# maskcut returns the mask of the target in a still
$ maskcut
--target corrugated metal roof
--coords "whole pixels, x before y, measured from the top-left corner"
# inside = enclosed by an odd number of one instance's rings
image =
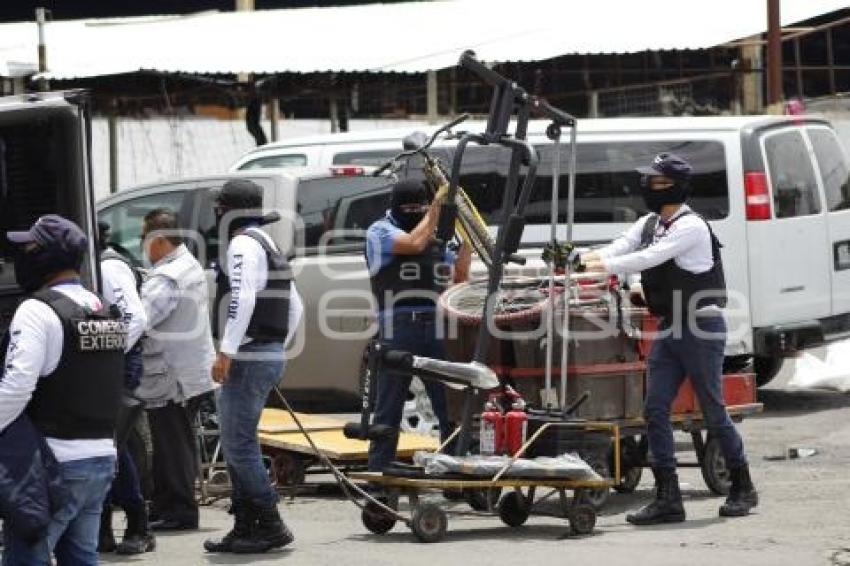
[[[117,74],[146,70],[208,74],[299,72],[420,72],[454,66],[462,50],[473,49],[486,61],[536,61],[567,54],[622,53],[650,50],[706,48],[760,33],[766,29],[766,3],[759,0],[715,0],[711,1],[649,0],[634,1],[612,0],[573,1],[561,0],[437,0],[433,1],[326,8],[310,8],[233,13],[207,12],[193,15],[97,20],[56,21],[48,24],[47,33],[49,77],[62,79]],[[35,23],[0,24],[0,73],[12,63],[35,64],[37,35]],[[846,0],[782,0],[782,21],[787,25],[848,6]]]

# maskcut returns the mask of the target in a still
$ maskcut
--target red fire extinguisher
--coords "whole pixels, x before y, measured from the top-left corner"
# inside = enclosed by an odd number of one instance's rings
[[[480,427],[480,455],[488,455],[501,454],[504,450],[504,436],[505,432],[503,415],[499,409],[497,399],[495,395],[491,395],[486,403],[481,416]]]
[[[505,415],[505,447],[509,455],[514,455],[519,451],[526,441],[528,416],[525,411],[526,405],[522,397],[517,396],[513,400],[510,411]]]

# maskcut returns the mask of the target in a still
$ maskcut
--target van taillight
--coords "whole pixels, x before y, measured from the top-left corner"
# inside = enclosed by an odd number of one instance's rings
[[[341,167],[331,167],[330,170],[333,176],[361,176],[365,174],[365,170],[363,167],[349,166],[343,166]]]
[[[771,218],[771,214],[770,197],[767,182],[767,178],[765,172],[746,172],[744,178],[746,201],[746,219],[751,221],[768,220]]]

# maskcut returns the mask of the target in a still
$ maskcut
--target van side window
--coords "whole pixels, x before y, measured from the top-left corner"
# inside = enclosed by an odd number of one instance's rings
[[[575,220],[579,223],[631,223],[647,212],[640,190],[640,177],[635,168],[650,163],[655,155],[662,152],[674,152],[689,160],[694,168],[689,205],[709,220],[722,219],[728,215],[729,205],[725,151],[722,143],[713,141],[683,141],[649,140],[644,142],[583,143],[578,146],[577,162]],[[499,223],[504,187],[511,156],[510,151],[500,148],[471,146],[464,154],[461,184],[489,223]],[[528,224],[549,224],[550,216],[554,145],[537,145],[540,158],[537,176],[525,214]],[[568,196],[568,148],[562,144],[560,168],[560,204],[561,220],[565,222]],[[443,159],[444,163],[450,165],[451,159]],[[525,177],[521,175],[519,181],[521,185]]]
[[[579,223],[631,223],[647,212],[640,186],[640,177],[635,168],[651,163],[655,155],[664,152],[674,153],[686,159],[693,167],[688,204],[697,212],[709,220],[725,219],[729,212],[729,200],[725,150],[723,144],[717,141],[689,140],[648,140],[643,142],[582,143],[578,146],[576,184],[575,221]],[[538,175],[526,214],[529,223],[549,223],[554,145],[539,146],[540,157]],[[569,179],[567,173],[569,150],[562,143],[560,167],[560,212],[564,222],[566,218]]]
[[[128,252],[135,261],[142,262],[144,254],[141,244],[141,235],[143,219],[148,212],[161,207],[169,208],[180,214],[187,190],[180,191],[161,192],[123,201],[101,211],[98,216],[99,220],[105,221],[110,224],[111,238],[110,243],[116,244]],[[187,221],[181,218],[181,222]]]
[[[359,151],[343,152],[335,154],[332,161],[334,165],[346,164],[350,165],[373,166],[381,166],[397,154],[403,150],[399,142],[399,150],[377,150]]]
[[[803,139],[802,134],[799,130],[790,130],[767,136],[764,143],[764,148],[772,188],[775,214],[777,218],[788,218],[821,213],[821,206],[816,179],[811,160]]]
[[[850,206],[850,179],[848,175],[848,166],[842,149],[837,140],[835,135],[831,130],[824,128],[809,128],[808,133],[812,143],[823,181],[828,211],[847,210]]]
[[[303,181],[298,186],[296,211],[303,223],[303,233],[296,233],[296,247],[301,248],[313,248],[319,246],[361,245],[364,240],[366,231],[371,223],[383,216],[389,205],[391,182],[386,178],[353,176],[315,179]]]
[[[246,162],[239,167],[239,170],[263,169],[268,168],[276,168],[299,167],[307,165],[307,156],[303,154],[285,154],[283,155],[275,155],[262,157]]]

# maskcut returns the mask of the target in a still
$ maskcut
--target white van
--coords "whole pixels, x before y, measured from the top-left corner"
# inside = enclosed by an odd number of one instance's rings
[[[730,335],[727,350],[728,366],[739,367],[753,360],[760,385],[770,380],[780,368],[783,358],[797,351],[838,337],[850,330],[850,186],[846,156],[829,122],[818,118],[756,116],[750,117],[652,118],[580,120],[574,241],[590,245],[611,240],[645,212],[634,169],[662,151],[670,151],[686,157],[695,167],[691,206],[710,221],[724,247],[722,251],[729,290],[741,299],[728,312],[730,327],[744,330]],[[231,172],[284,164],[288,159],[320,167],[335,164],[379,164],[400,150],[402,138],[411,131],[383,131],[316,136],[257,148],[232,165]],[[465,156],[461,183],[490,222],[497,223],[509,154],[505,149],[471,146]],[[539,248],[548,238],[553,144],[544,137],[545,122],[531,122],[528,139],[537,146],[542,156],[536,184],[526,215],[522,252],[532,260],[527,268],[539,268]],[[562,149],[562,211],[566,211],[566,148]],[[453,143],[448,142],[436,146],[450,164]],[[483,129],[483,124],[465,123],[460,127],[474,132]],[[376,219],[383,210],[373,210]]]

